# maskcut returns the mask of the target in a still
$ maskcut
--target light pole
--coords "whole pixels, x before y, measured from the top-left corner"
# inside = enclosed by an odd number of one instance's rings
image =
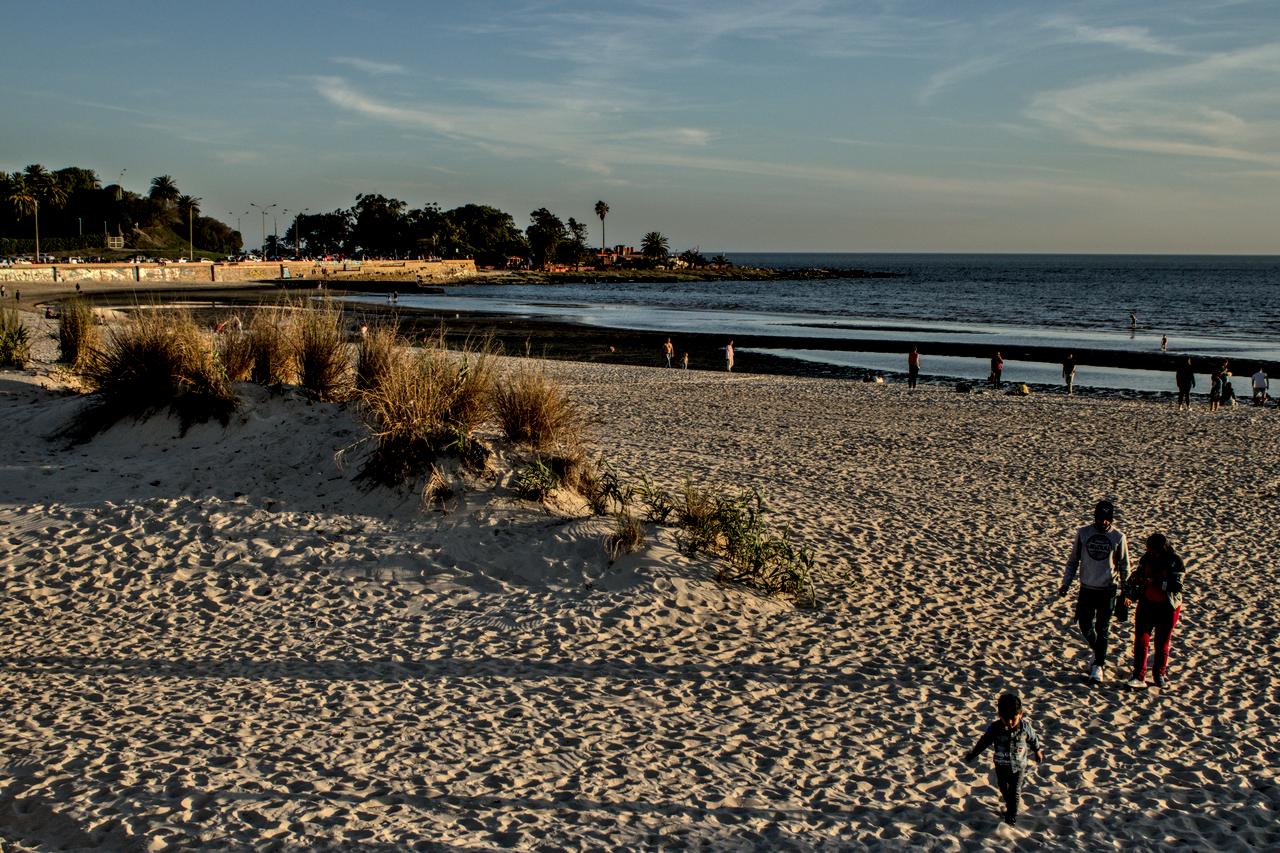
[[[262,252],[265,258],[265,245],[266,233],[265,228],[267,211],[277,207],[278,205],[274,203],[270,205],[261,205],[254,203],[250,203],[250,207],[256,208],[261,212],[262,218]]]
[[[203,199],[195,198],[188,204],[189,228],[189,253],[188,260],[194,263],[195,259],[193,236],[193,227],[194,211],[198,202]]]
[[[300,223],[301,217],[309,211],[309,208],[305,208],[296,214],[294,223],[295,237],[295,257],[300,258]]]

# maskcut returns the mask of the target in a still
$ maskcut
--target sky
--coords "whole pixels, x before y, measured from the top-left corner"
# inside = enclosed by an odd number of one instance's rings
[[[358,193],[382,193],[416,205],[490,204],[511,213],[522,228],[539,207],[587,222],[593,243],[601,238],[594,203],[608,202],[607,242],[636,245],[647,231],[662,231],[676,250],[723,251],[1277,253],[1280,247],[1280,7],[1274,0],[1070,2],[740,0],[353,2],[49,2],[7,3],[5,47],[0,59],[0,168],[83,166],[138,193],[163,173],[257,246],[264,221],[252,205],[274,205],[267,233],[297,213],[349,207]]]

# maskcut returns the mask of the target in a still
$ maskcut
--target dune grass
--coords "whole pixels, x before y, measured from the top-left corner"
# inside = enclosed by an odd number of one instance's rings
[[[139,419],[166,409],[178,416],[184,433],[191,425],[215,419],[226,425],[237,401],[210,342],[187,311],[137,310],[123,323],[110,329],[98,351],[87,361],[82,374],[95,399],[76,417],[64,434],[74,440],[86,440],[128,416]]]
[[[31,332],[22,321],[22,317],[15,308],[6,306],[0,308],[0,365],[4,368],[26,368],[28,362],[31,358]]]
[[[297,380],[297,367],[295,341],[296,318],[292,309],[284,305],[259,307],[251,316],[248,330],[249,344],[252,354],[252,368],[250,376],[253,382],[263,385],[294,384]]]
[[[379,386],[366,390],[362,397],[362,411],[375,445],[359,476],[376,483],[393,487],[414,481],[428,473],[434,461],[444,453],[454,453],[470,466],[482,465],[487,453],[472,436],[476,429],[488,417],[492,378],[492,357],[487,349],[471,349],[454,354],[437,345],[413,352],[398,352],[390,359],[389,368]]]
[[[30,359],[31,338],[30,332],[22,322],[19,312],[14,308],[6,306],[0,309],[0,366],[9,367],[24,368]]]
[[[354,388],[354,375],[344,327],[344,315],[341,309],[330,302],[312,307],[299,307],[291,324],[292,337],[287,348],[293,353],[298,384],[311,399],[326,402],[339,402],[349,398]]]
[[[102,338],[95,315],[87,302],[79,298],[73,298],[62,302],[58,330],[60,360],[74,371],[79,371],[83,369],[96,351],[102,347]]]
[[[398,343],[399,335],[398,325],[393,322],[373,324],[358,342],[356,354],[355,385],[359,391],[368,391],[377,388],[390,370]]]
[[[584,424],[579,409],[562,386],[550,377],[545,364],[526,361],[508,371],[495,382],[493,397],[493,411],[506,437],[513,442],[526,445],[538,452],[558,447],[569,448],[580,446]]]
[[[643,543],[645,538],[643,525],[639,519],[625,511],[620,511],[615,516],[615,522],[613,530],[606,536],[605,547],[611,562],[616,561],[620,556],[635,552]]]

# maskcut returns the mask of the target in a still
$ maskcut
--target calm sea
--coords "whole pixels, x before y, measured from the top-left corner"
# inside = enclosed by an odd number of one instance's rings
[[[735,264],[796,269],[817,268],[894,273],[894,277],[751,282],[580,284],[556,286],[484,285],[452,289],[449,296],[403,296],[400,303],[445,310],[511,312],[554,317],[587,324],[662,331],[877,339],[979,342],[995,348],[1020,344],[1141,351],[1158,350],[1161,335],[1167,335],[1169,352],[1230,357],[1235,363],[1252,360],[1280,361],[1280,256],[1151,256],[730,253]],[[1168,374],[1081,368],[1078,384],[1141,390],[1169,390]],[[837,364],[902,371],[902,354],[853,353],[818,350],[776,353]],[[922,367],[926,376],[969,378],[985,377],[986,365],[978,360],[931,358]],[[1057,383],[1057,365],[1008,362],[1005,373],[1009,381]],[[1130,313],[1137,316],[1138,330],[1130,330]]]

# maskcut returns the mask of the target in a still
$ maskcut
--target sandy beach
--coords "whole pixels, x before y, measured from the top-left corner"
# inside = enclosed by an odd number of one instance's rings
[[[1003,395],[794,377],[548,362],[589,414],[594,446],[625,479],[763,489],[775,523],[799,533],[819,554],[819,607],[809,610],[714,583],[708,563],[681,554],[673,529],[651,527],[645,548],[610,565],[601,543],[608,519],[567,516],[512,499],[506,480],[462,495],[447,513],[421,510],[416,494],[366,489],[334,456],[363,432],[354,409],[245,385],[232,423],[195,426],[183,437],[171,417],[124,424],[76,448],[47,439],[83,402],[62,390],[46,335],[31,370],[0,372],[0,575],[5,593],[0,618],[0,850],[364,849],[1059,850],[1276,849],[1280,844],[1280,608],[1272,580],[1280,477],[1280,414],[1243,407],[1218,413],[1140,400]],[[1069,600],[1055,598],[1073,533],[1102,495],[1115,495],[1135,561],[1147,533],[1164,531],[1188,561],[1187,595],[1165,690],[1125,688],[1133,622],[1113,627],[1111,679],[1091,687]],[[1020,689],[1049,756],[1031,775],[1019,824],[1002,825],[988,757],[962,765],[1005,688]]]

